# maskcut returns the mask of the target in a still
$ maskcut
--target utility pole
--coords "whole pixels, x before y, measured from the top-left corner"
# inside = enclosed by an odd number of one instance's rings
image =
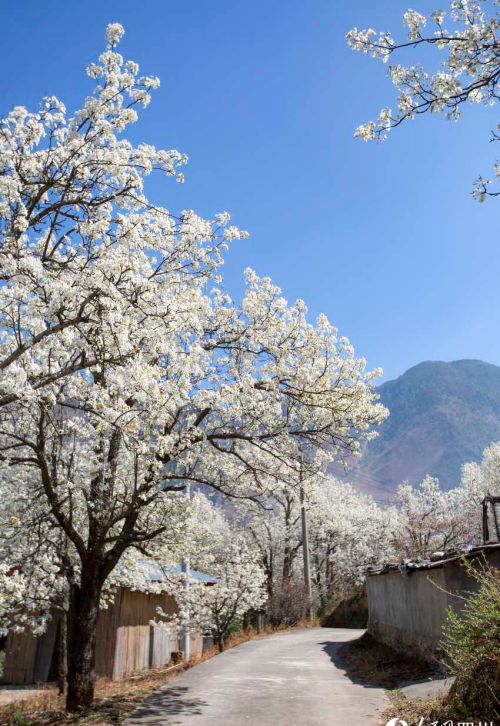
[[[301,487],[300,495],[301,507],[302,540],[303,557],[304,567],[304,579],[306,591],[308,599],[309,609],[309,615],[311,622],[313,618],[312,595],[310,569],[310,556],[307,521],[307,513],[303,488]]]
[[[189,660],[191,656],[191,641],[189,621],[190,617],[190,609],[188,604],[186,611],[186,621],[183,632],[182,643],[182,648],[185,660]],[[186,574],[186,582],[187,600],[189,604],[189,594],[190,586],[189,582],[190,572],[190,564],[188,556],[183,562],[181,568],[182,568],[182,572]],[[186,492],[189,503],[190,500],[190,489],[191,491],[190,483],[188,482]]]

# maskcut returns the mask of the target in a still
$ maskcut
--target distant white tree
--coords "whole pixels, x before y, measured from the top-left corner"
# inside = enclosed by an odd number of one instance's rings
[[[275,509],[273,500],[267,499],[264,507],[255,505],[250,502],[241,503],[237,504],[237,524],[240,531],[245,532],[251,547],[258,553],[259,561],[266,575],[266,587],[268,598],[272,599],[276,587],[280,585],[282,576],[286,534],[286,526],[279,510]]]
[[[394,508],[383,508],[377,505],[372,497],[357,492],[354,487],[333,477],[328,477],[308,495],[308,508],[312,570],[318,598],[324,607],[335,594],[347,593],[360,587],[363,584],[368,566],[378,566],[394,557],[394,530],[396,514]]]
[[[462,475],[460,487],[460,503],[469,524],[468,533],[468,544],[480,544],[483,538],[482,521],[482,512],[481,503],[488,494],[500,495],[500,443],[494,442],[484,450],[482,459],[480,463],[473,462],[465,464],[462,469]]]
[[[462,487],[446,491],[441,490],[438,479],[427,476],[417,488],[405,482],[399,486],[397,498],[399,509],[398,525],[395,538],[400,556],[414,558],[428,558],[433,552],[452,550],[469,544],[474,531],[472,524],[470,508],[465,506],[465,493]],[[480,511],[478,507],[476,514],[478,522],[480,521]]]
[[[324,608],[337,595],[357,589],[363,584],[367,567],[379,565],[395,557],[394,541],[397,516],[396,509],[379,507],[371,497],[359,493],[351,485],[330,477],[317,477],[308,481],[305,493],[305,504],[308,521],[311,568],[314,596],[318,606]],[[301,505],[300,496],[283,496],[278,505],[269,500],[269,509],[245,505],[242,526],[259,553],[263,567],[272,579],[272,587],[268,587],[271,607],[275,604],[281,616],[291,617],[301,612],[306,603],[301,601],[304,582],[302,551]],[[293,610],[286,600],[291,598],[298,606]],[[289,579],[282,578],[284,569]]]
[[[265,570],[260,566],[258,550],[250,546],[246,536],[232,526],[219,510],[210,511],[206,504],[202,508],[205,519],[203,523],[197,518],[202,514],[199,510],[194,520],[205,530],[208,522],[210,522],[210,545],[198,549],[198,558],[194,560],[197,567],[202,560],[205,571],[215,579],[209,585],[190,576],[182,574],[170,579],[170,591],[180,606],[181,613],[176,621],[181,627],[186,624],[212,634],[220,651],[224,649],[226,639],[232,628],[239,628],[247,611],[260,608],[267,600]],[[163,613],[160,608],[159,615],[171,620],[171,616]]]
[[[269,598],[271,601],[276,591],[289,586],[293,576],[297,558],[301,554],[302,540],[300,502],[300,490],[297,484],[294,488],[282,485],[272,487],[273,494],[262,500],[259,507],[249,502],[241,503],[237,508],[239,527],[247,534],[252,545],[260,554],[260,561],[266,573],[266,579]]]

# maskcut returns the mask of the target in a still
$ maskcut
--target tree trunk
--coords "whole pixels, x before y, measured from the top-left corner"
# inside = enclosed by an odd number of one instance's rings
[[[72,635],[68,666],[68,690],[66,706],[67,711],[73,713],[88,707],[92,704],[94,696],[94,684],[95,676],[94,671],[97,623],[99,614],[99,607],[102,585],[99,579],[97,568],[92,572],[82,572],[81,585],[73,588],[70,612]]]
[[[271,601],[273,596],[274,576],[274,569],[273,554],[272,552],[268,553],[263,556],[263,567],[266,577],[266,588],[268,597],[268,601]]]
[[[63,696],[66,692],[67,682],[67,671],[68,667],[67,656],[68,651],[67,648],[67,613],[65,609],[62,609],[59,624],[59,652],[58,675],[58,682],[59,694]]]
[[[223,653],[225,644],[224,641],[224,636],[222,635],[217,635],[216,638],[216,642],[218,649],[219,653]]]
[[[284,554],[282,576],[282,581],[284,590],[290,584],[292,576],[293,558],[291,547],[287,544],[284,549]]]

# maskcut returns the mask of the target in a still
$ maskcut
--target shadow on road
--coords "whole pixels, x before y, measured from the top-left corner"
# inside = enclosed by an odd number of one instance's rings
[[[323,647],[323,651],[328,654],[333,664],[349,678],[351,682],[366,688],[381,688],[392,689],[411,684],[423,684],[443,678],[439,662],[430,662],[415,653],[402,653],[375,639],[368,633],[364,633],[361,637],[342,642],[331,641],[320,643]]]
[[[190,697],[189,693],[191,689],[187,687],[175,687],[169,686],[152,694],[126,721],[127,726],[140,726],[158,724],[173,726],[179,722],[175,717],[184,716],[203,716],[203,710],[208,704],[200,699]]]
[[[369,682],[365,679],[358,676],[349,669],[349,665],[341,655],[340,651],[341,647],[346,645],[346,641],[325,641],[318,644],[323,646],[322,650],[327,654],[334,665],[341,671],[345,671],[345,675],[351,682],[366,688],[380,688],[379,684]]]

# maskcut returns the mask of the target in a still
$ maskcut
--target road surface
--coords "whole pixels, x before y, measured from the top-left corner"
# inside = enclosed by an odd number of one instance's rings
[[[352,682],[338,663],[338,650],[342,643],[359,637],[363,631],[332,628],[312,628],[267,636],[235,647],[194,667],[166,684],[149,698],[124,722],[124,726],[369,726],[377,724],[376,713],[389,705],[383,689],[363,686]]]
[[[56,692],[56,686],[53,684],[45,684],[41,686],[22,686],[0,685],[0,707],[4,706],[11,703],[37,696],[43,695],[51,691]]]

